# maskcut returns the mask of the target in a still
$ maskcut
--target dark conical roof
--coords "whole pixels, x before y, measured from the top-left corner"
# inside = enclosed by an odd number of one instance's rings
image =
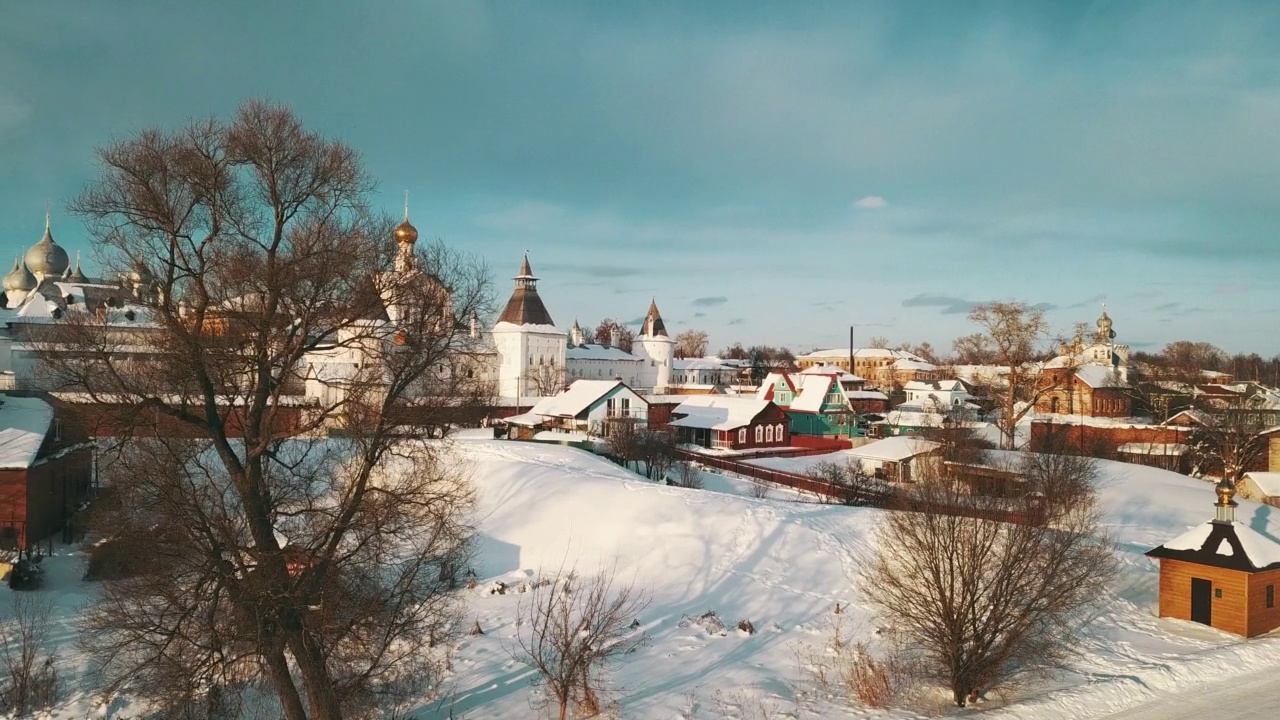
[[[651,301],[650,307],[646,315],[642,331],[642,335],[651,337],[664,336],[668,336],[667,330],[656,305],[656,299]]]
[[[543,325],[554,326],[554,322],[538,294],[536,287],[536,279],[532,273],[527,255],[524,256],[519,273],[515,278],[515,290],[497,321],[521,325]]]

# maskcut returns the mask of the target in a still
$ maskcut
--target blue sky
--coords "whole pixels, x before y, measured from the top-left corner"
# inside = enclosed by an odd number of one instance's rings
[[[13,255],[40,238],[45,198],[53,200],[55,237],[71,250],[88,250],[83,229],[60,208],[94,176],[93,147],[149,126],[231,111],[246,97],[266,96],[293,106],[307,123],[360,149],[392,213],[408,189],[418,230],[484,256],[503,296],[526,248],[556,322],[639,319],[655,296],[670,329],[705,328],[715,349],[730,342],[786,344],[798,350],[846,344],[850,324],[860,344],[873,336],[945,347],[972,329],[963,315],[974,301],[1014,298],[1044,304],[1056,328],[1096,318],[1104,295],[1121,341],[1149,350],[1176,339],[1205,340],[1229,350],[1280,351],[1280,3],[711,3],[335,2],[281,3],[61,2],[0,4],[0,236]]]

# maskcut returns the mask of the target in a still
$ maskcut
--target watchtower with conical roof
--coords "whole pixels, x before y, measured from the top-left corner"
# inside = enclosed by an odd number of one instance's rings
[[[556,327],[537,290],[537,278],[533,273],[526,253],[514,281],[513,291],[492,331],[494,345],[500,359],[499,373],[499,395],[510,398],[525,398],[536,395],[553,394],[552,389],[562,386],[565,372],[567,335]]]
[[[641,385],[654,388],[654,393],[664,393],[669,385],[674,359],[675,342],[669,336],[655,300],[652,300],[643,322],[640,334],[633,343],[633,352],[644,361],[641,371]]]

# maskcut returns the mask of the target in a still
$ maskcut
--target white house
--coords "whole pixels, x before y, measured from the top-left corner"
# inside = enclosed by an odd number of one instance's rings
[[[552,427],[568,431],[577,431],[601,434],[607,421],[613,419],[626,419],[647,422],[648,412],[648,401],[624,383],[616,380],[576,380],[564,391],[554,396],[540,399],[527,414],[507,419],[510,424],[520,425]]]
[[[919,406],[925,409],[933,409],[937,411],[945,411],[952,408],[961,408],[973,398],[962,381],[954,380],[920,381],[909,381],[904,387],[907,404]]]

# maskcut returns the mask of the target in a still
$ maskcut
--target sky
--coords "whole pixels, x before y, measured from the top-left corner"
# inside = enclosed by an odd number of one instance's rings
[[[419,233],[478,254],[491,265],[500,301],[527,250],[547,307],[562,328],[607,317],[637,324],[654,298],[671,330],[706,329],[714,350],[734,342],[784,344],[799,352],[880,337],[949,349],[952,338],[976,331],[965,316],[975,302],[1018,299],[1043,308],[1055,330],[1096,319],[1105,300],[1120,342],[1151,352],[1179,338],[1210,342],[1230,351],[1280,352],[1280,4],[1211,2],[804,3],[398,2],[0,2],[0,245],[16,256],[41,237],[46,199],[52,203],[54,237],[72,253],[92,254],[83,225],[63,208],[97,173],[93,149],[151,126],[175,127],[192,118],[229,115],[247,97],[265,97],[292,106],[307,125],[354,146],[379,184],[377,202],[398,215],[406,189]]]

